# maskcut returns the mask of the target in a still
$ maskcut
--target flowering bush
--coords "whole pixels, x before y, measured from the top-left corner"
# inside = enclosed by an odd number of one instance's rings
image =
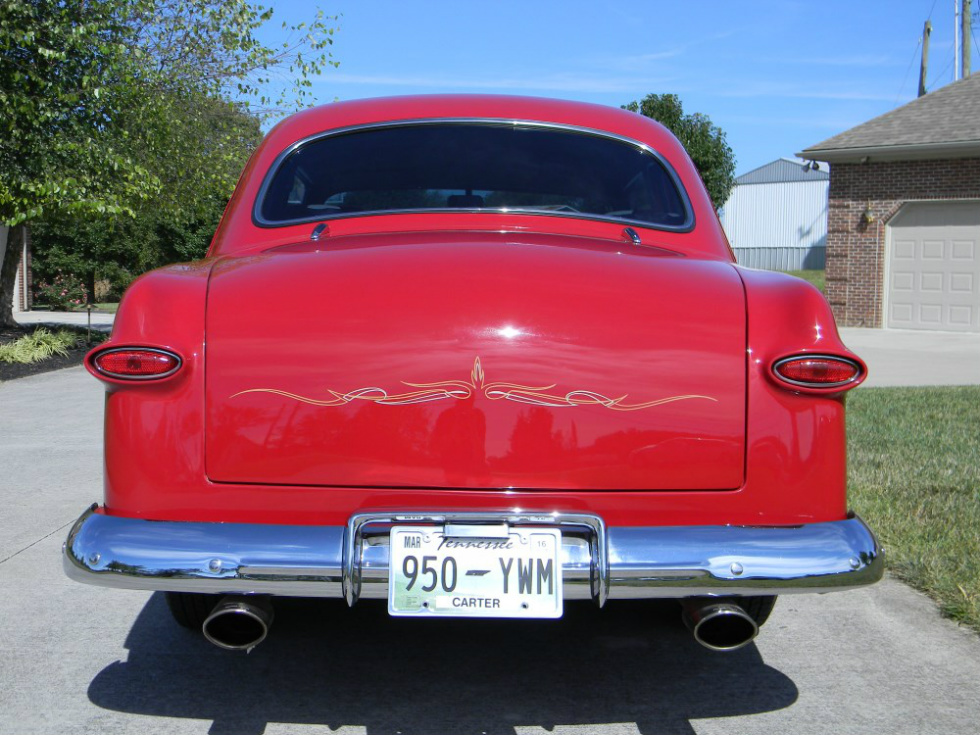
[[[34,295],[38,302],[49,305],[54,311],[70,311],[83,306],[87,300],[87,291],[81,279],[72,274],[65,274],[59,271],[51,282],[42,281],[37,284]]]

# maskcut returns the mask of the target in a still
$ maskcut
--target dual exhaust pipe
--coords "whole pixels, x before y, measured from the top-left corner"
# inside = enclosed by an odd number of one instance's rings
[[[683,619],[688,628],[693,634],[696,641],[709,650],[726,652],[736,650],[747,645],[758,635],[759,625],[734,598],[686,598],[681,601],[683,609]]]
[[[681,601],[684,621],[699,644],[713,651],[734,651],[750,643],[759,632],[758,623],[732,598],[687,598]],[[272,603],[266,595],[235,595],[222,598],[203,623],[203,633],[210,642],[223,649],[250,651],[267,637],[274,618]]]
[[[249,652],[266,638],[274,618],[273,608],[269,597],[261,595],[231,595],[222,598],[204,621],[202,631],[207,640],[219,647],[228,650],[243,650]]]

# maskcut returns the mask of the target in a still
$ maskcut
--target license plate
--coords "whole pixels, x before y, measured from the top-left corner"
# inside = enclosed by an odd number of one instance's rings
[[[561,533],[555,528],[507,528],[483,536],[479,526],[469,526],[464,529],[433,527],[400,526],[391,529],[388,609],[392,616],[500,617],[509,618],[559,618],[562,614]]]

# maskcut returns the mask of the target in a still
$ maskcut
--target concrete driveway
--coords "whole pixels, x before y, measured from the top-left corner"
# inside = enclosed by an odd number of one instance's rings
[[[0,591],[0,733],[140,733],[146,735],[337,732],[382,734],[411,733],[755,733],[975,733],[980,717],[980,638],[940,618],[931,601],[891,579],[864,591],[781,598],[757,642],[734,654],[711,654],[693,643],[672,606],[623,603],[603,610],[569,605],[565,618],[555,622],[454,621],[450,624],[388,619],[383,606],[363,604],[352,610],[329,601],[282,601],[269,639],[249,655],[222,652],[172,623],[161,595],[84,586],[70,582],[61,571],[60,548],[69,526],[87,505],[101,498],[101,387],[80,367],[0,384]]]
[[[107,332],[111,330],[115,315],[110,313],[94,312],[90,314],[85,311],[66,312],[33,311],[29,312],[18,312],[14,314],[15,320],[23,325],[38,324],[52,326],[64,324],[78,326],[86,326],[91,324],[92,328]]]
[[[980,385],[980,332],[972,334],[915,330],[896,330],[843,328],[838,331],[846,345],[868,363],[869,376],[863,386]]]

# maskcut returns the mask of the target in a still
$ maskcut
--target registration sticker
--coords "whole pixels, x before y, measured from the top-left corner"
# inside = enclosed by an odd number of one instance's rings
[[[512,527],[486,536],[479,535],[479,527],[470,527],[466,535],[447,535],[442,527],[398,526],[391,529],[388,611],[393,616],[493,617],[514,618],[557,618],[562,616],[562,595],[561,534],[557,528]]]

